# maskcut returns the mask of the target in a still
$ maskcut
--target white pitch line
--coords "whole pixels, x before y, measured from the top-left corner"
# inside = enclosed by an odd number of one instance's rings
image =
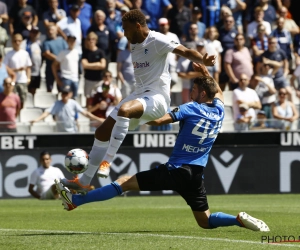
[[[109,235],[118,235],[140,237],[155,237],[168,238],[189,239],[203,240],[212,241],[218,241],[236,243],[252,244],[261,245],[280,246],[293,247],[300,248],[300,245],[295,245],[283,243],[284,244],[271,244],[258,242],[254,241],[240,240],[232,240],[224,238],[199,237],[193,236],[168,235],[161,234],[135,233],[116,233],[94,232],[74,231],[52,230],[45,230],[23,229],[1,229],[0,227],[0,232],[18,231],[25,232],[31,232],[52,233],[59,233],[88,234]]]

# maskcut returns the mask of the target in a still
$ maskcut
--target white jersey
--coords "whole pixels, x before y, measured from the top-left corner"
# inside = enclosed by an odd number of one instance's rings
[[[45,168],[42,166],[40,166],[31,174],[29,183],[33,185],[37,186],[37,193],[41,195],[49,189],[54,183],[54,179],[58,179],[65,178],[64,175],[60,169],[56,167],[50,166],[49,168]]]
[[[177,47],[180,45],[177,41],[172,40],[163,34],[154,31],[150,31],[146,39],[140,44],[131,44],[132,61],[133,63],[135,79],[136,79],[136,93],[142,93],[146,89],[159,91],[162,94],[169,100],[170,91],[170,87],[171,77],[168,69],[169,65],[167,62],[168,53],[173,51]]]

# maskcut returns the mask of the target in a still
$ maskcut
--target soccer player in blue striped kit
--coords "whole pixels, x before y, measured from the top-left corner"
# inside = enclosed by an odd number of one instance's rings
[[[55,180],[57,189],[61,195],[65,209],[70,211],[81,205],[92,202],[107,200],[119,195],[126,191],[148,191],[173,190],[183,197],[192,210],[194,216],[199,226],[205,229],[210,229],[227,226],[240,226],[255,231],[269,231],[269,227],[262,221],[251,216],[244,212],[240,212],[237,216],[226,214],[222,212],[210,213],[205,190],[203,176],[203,172],[208,160],[209,153],[218,134],[222,126],[222,122],[224,118],[224,105],[223,93],[219,86],[209,74],[205,66],[194,62],[194,70],[203,75],[195,79],[191,94],[191,102],[181,105],[173,111],[154,121],[147,123],[151,125],[160,125],[180,121],[180,128],[173,151],[167,163],[159,165],[155,168],[148,171],[140,172],[133,176],[128,176],[122,177],[110,184],[90,192],[85,195],[73,195],[59,180]]]

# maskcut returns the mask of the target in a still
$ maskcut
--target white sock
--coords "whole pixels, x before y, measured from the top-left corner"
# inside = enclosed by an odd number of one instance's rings
[[[115,125],[114,126],[111,135],[108,149],[107,150],[103,160],[108,162],[110,163],[112,162],[114,157],[122,143],[128,131],[130,119],[125,117],[117,116]]]
[[[89,185],[94,175],[99,168],[99,164],[100,164],[107,150],[109,143],[108,141],[104,142],[100,141],[99,140],[95,138],[94,141],[94,143],[89,155],[89,163],[88,168],[83,174],[80,179],[80,183],[83,185]]]

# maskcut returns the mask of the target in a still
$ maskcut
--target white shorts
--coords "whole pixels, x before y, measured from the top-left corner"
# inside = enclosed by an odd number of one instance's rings
[[[139,101],[143,105],[144,111],[143,115],[138,119],[134,118],[130,119],[129,130],[135,130],[138,126],[154,120],[160,118],[168,112],[169,108],[169,103],[163,95],[156,91],[152,90],[145,90],[145,92],[138,94],[135,92],[132,93],[120,102],[110,114],[111,117],[116,120],[118,111],[122,104],[123,104],[129,101],[135,100]]]
[[[48,190],[41,194],[41,198],[39,199],[43,200],[56,199],[52,191],[52,186],[50,186],[50,188]]]

